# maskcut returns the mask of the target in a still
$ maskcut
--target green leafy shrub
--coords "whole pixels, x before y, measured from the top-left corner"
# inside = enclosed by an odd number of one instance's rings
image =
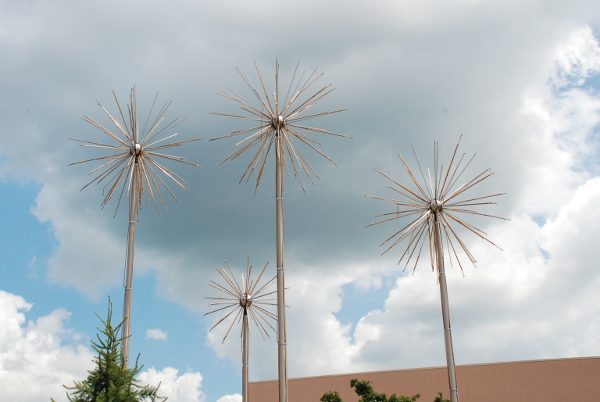
[[[356,379],[352,379],[349,384],[361,398],[358,402],[415,402],[420,398],[420,394],[414,395],[412,397],[393,394],[389,397],[383,393],[376,393],[373,388],[370,381],[360,381]],[[343,402],[338,392],[336,391],[328,391],[320,399],[321,402]],[[438,393],[438,395],[434,400],[434,402],[451,402],[448,400],[443,398],[442,393]]]
[[[383,393],[376,393],[371,385],[371,381],[360,381],[356,379],[352,379],[349,384],[361,398],[358,402],[414,402],[421,396],[417,394],[411,397],[403,396],[398,396],[394,394],[389,397]],[[331,391],[324,394],[320,401],[323,402],[343,402],[337,391]]]
[[[452,401],[448,399],[444,399],[442,393],[440,392],[436,398],[435,397],[434,402],[450,402]]]

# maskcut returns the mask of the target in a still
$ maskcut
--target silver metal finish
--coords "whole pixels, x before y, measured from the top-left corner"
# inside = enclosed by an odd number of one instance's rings
[[[220,95],[237,102],[247,115],[235,115],[220,113],[212,113],[217,115],[254,122],[254,127],[235,131],[227,135],[211,139],[212,140],[250,134],[235,145],[238,149],[221,163],[234,159],[245,152],[256,147],[256,151],[240,180],[249,180],[256,168],[257,172],[255,191],[260,183],[269,153],[273,147],[275,151],[276,248],[278,325],[278,355],[279,401],[284,402],[288,401],[287,382],[287,352],[285,306],[284,245],[284,216],[283,205],[284,171],[289,169],[290,165],[303,190],[304,188],[300,179],[299,171],[303,171],[311,182],[318,177],[294,141],[298,141],[333,163],[335,163],[316,147],[322,145],[307,135],[312,134],[327,134],[346,138],[350,137],[316,128],[305,126],[303,121],[343,111],[339,110],[308,115],[301,115],[332,91],[331,84],[322,88],[312,95],[302,99],[306,92],[323,74],[316,76],[314,71],[305,78],[305,72],[296,80],[297,66],[284,100],[280,99],[279,84],[279,65],[276,61],[275,90],[272,99],[266,88],[258,67],[254,64],[261,85],[257,89],[246,75],[237,70],[258,100],[259,106],[253,105],[232,90]]]
[[[263,306],[276,305],[273,298],[265,298],[277,292],[275,291],[267,292],[268,288],[273,284],[276,278],[272,278],[263,285],[258,285],[269,263],[264,266],[257,280],[252,280],[252,265],[250,265],[248,256],[247,262],[246,277],[242,276],[241,286],[236,280],[227,262],[226,263],[229,273],[224,269],[220,269],[215,267],[225,281],[224,285],[211,281],[210,286],[224,293],[228,297],[207,297],[206,299],[219,300],[210,304],[210,306],[219,306],[215,309],[205,314],[206,315],[221,311],[227,312],[209,331],[213,329],[229,317],[233,317],[230,325],[223,339],[223,343],[236,322],[242,321],[241,337],[242,341],[242,392],[243,402],[248,402],[249,360],[249,317],[253,319],[263,337],[269,337],[268,328],[275,329],[268,319],[277,320],[277,316]]]
[[[275,139],[276,151],[276,243],[277,281],[278,340],[278,365],[279,391],[279,400],[284,402],[288,400],[287,352],[287,348],[285,288],[284,251],[284,224],[283,197],[283,165],[280,160],[284,157],[281,142],[281,136],[279,130],[276,130],[277,138]]]
[[[129,214],[124,285],[125,289],[123,312],[123,334],[125,338],[123,342],[123,354],[125,365],[128,366],[130,345],[131,305],[134,259],[135,237],[135,228],[144,192],[150,197],[158,212],[156,197],[165,205],[165,201],[158,183],[177,201],[177,199],[162,177],[166,177],[186,191],[187,182],[157,161],[157,159],[174,161],[194,166],[198,165],[185,161],[183,157],[167,155],[160,152],[165,149],[180,146],[185,143],[200,140],[200,138],[164,144],[165,140],[175,137],[177,133],[166,136],[167,131],[171,130],[181,122],[176,118],[160,130],[159,126],[171,102],[164,104],[151,123],[150,119],[156,102],[155,98],[141,133],[139,129],[137,115],[136,88],[131,89],[130,102],[127,106],[128,118],[126,118],[115,93],[113,93],[121,119],[108,112],[101,104],[100,106],[121,135],[115,134],[86,115],[83,120],[93,125],[117,143],[107,144],[69,138],[75,141],[82,142],[81,146],[109,151],[108,155],[74,163],[70,165],[99,161],[103,164],[89,173],[96,175],[82,190],[93,183],[105,183],[104,190],[108,190],[102,203],[102,209],[110,201],[115,193],[119,192],[118,201],[115,210],[115,217],[124,193],[129,197]]]
[[[455,367],[450,319],[449,303],[444,261],[443,246],[441,235],[440,222],[439,216],[437,210],[438,205],[434,205],[432,209],[436,208],[434,218],[433,228],[434,232],[435,256],[436,265],[438,268],[438,277],[439,281],[441,306],[444,330],[445,349],[448,371],[450,393],[452,402],[459,402],[458,391],[456,378]]]
[[[139,198],[135,196],[129,196],[129,219],[127,239],[126,265],[125,270],[125,288],[123,308],[123,320],[127,320],[123,325],[123,338],[122,347],[125,367],[128,367],[130,346],[130,336],[131,306],[134,260],[135,234],[137,215],[139,208]],[[132,189],[137,189],[138,185],[138,180],[137,175],[138,163],[134,161],[131,183]]]
[[[253,300],[252,295],[249,295],[245,294],[241,296],[240,297],[240,305],[243,307],[250,307],[252,304]]]
[[[248,314],[246,308],[243,313],[242,328],[242,398],[242,402],[248,402],[249,400],[248,396],[249,370],[249,331]]]
[[[434,143],[434,163],[433,172],[427,169],[428,181],[417,158],[416,159],[422,183],[399,155],[404,167],[416,188],[412,190],[379,171],[375,170],[396,185],[388,187],[402,196],[403,200],[398,200],[367,195],[369,197],[392,203],[396,206],[396,211],[386,213],[378,216],[384,219],[369,226],[409,217],[409,222],[382,243],[383,245],[393,240],[392,244],[383,252],[385,253],[406,239],[406,247],[398,263],[406,259],[405,270],[412,259],[414,261],[413,272],[416,268],[425,242],[428,242],[431,265],[438,275],[445,343],[451,401],[455,402],[459,400],[452,340],[448,294],[444,258],[444,238],[448,247],[448,256],[451,263],[453,255],[462,271],[462,266],[457,250],[462,251],[474,265],[475,259],[450,223],[451,221],[495,246],[487,237],[486,233],[458,217],[457,214],[468,214],[505,219],[501,217],[478,212],[472,208],[496,203],[486,200],[504,193],[459,200],[458,197],[493,174],[487,169],[469,181],[457,187],[456,184],[473,158],[466,162],[463,155],[457,158],[457,153],[460,139],[445,171],[438,165],[438,143]],[[460,247],[455,247],[456,242]]]

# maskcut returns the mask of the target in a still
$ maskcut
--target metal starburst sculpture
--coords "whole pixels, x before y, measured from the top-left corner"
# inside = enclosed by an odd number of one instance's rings
[[[229,273],[223,268],[215,268],[225,281],[224,286],[214,281],[210,281],[210,286],[226,294],[226,297],[207,297],[206,299],[219,300],[210,304],[210,306],[218,306],[216,309],[205,314],[206,315],[221,311],[227,313],[215,323],[210,331],[232,316],[231,323],[223,339],[224,342],[234,325],[242,321],[241,335],[242,341],[242,390],[243,402],[248,402],[249,358],[249,336],[250,330],[249,317],[254,321],[261,335],[269,337],[268,329],[276,330],[268,320],[277,320],[276,315],[262,306],[275,305],[275,298],[267,298],[277,291],[266,292],[275,280],[275,276],[262,285],[258,285],[268,265],[267,261],[256,281],[252,279],[252,268],[248,256],[247,263],[246,276],[242,275],[241,283],[237,282],[229,265],[225,260]]]
[[[351,137],[304,125],[303,121],[344,111],[344,109],[307,115],[302,114],[335,89],[330,84],[323,87],[309,97],[303,97],[304,93],[323,76],[323,72],[315,77],[316,69],[306,77],[306,71],[297,79],[298,65],[297,65],[284,100],[281,101],[279,91],[279,64],[276,62],[275,83],[275,91],[271,98],[266,89],[260,71],[255,62],[255,67],[260,83],[260,90],[255,86],[247,75],[236,69],[258,100],[259,105],[255,106],[232,90],[219,94],[240,104],[239,108],[249,114],[244,116],[221,113],[212,114],[255,122],[255,126],[233,132],[227,135],[211,139],[210,141],[241,135],[251,134],[234,146],[237,150],[220,163],[234,159],[245,152],[256,147],[255,153],[240,180],[249,179],[257,168],[256,188],[259,186],[270,151],[275,147],[276,159],[281,158],[280,165],[287,170],[291,164],[295,177],[301,182],[299,171],[303,171],[313,184],[313,177],[319,178],[294,141],[304,144],[335,165],[331,159],[316,147],[322,145],[307,135],[316,133],[332,135],[347,138]]]
[[[316,70],[309,74],[303,73],[298,77],[298,64],[284,98],[280,98],[279,75],[279,65],[276,61],[274,94],[270,97],[259,69],[255,66],[260,86],[255,86],[248,76],[237,69],[259,103],[254,105],[230,89],[221,95],[236,102],[245,113],[241,115],[214,113],[223,116],[253,122],[253,126],[211,140],[227,138],[242,135],[249,135],[234,146],[237,150],[222,162],[233,160],[247,151],[254,150],[254,154],[240,180],[248,181],[256,171],[256,191],[261,181],[270,151],[274,148],[275,158],[277,280],[278,320],[278,356],[279,402],[287,402],[287,366],[284,264],[284,226],[283,203],[284,171],[292,170],[302,186],[299,172],[303,172],[311,182],[318,176],[297,146],[302,144],[335,164],[330,158],[317,148],[321,144],[308,135],[315,134],[324,134],[347,138],[347,136],[317,128],[306,126],[304,121],[344,111],[344,109],[312,114],[304,114],[320,100],[333,91],[331,84],[326,85],[310,95],[309,90],[315,87],[316,83],[323,74],[316,75]]]
[[[82,190],[94,183],[98,184],[105,183],[104,188],[105,197],[101,205],[103,209],[117,192],[118,200],[115,210],[115,217],[124,194],[129,198],[129,221],[127,241],[123,327],[123,354],[126,367],[129,360],[131,293],[133,274],[135,231],[138,211],[141,207],[144,193],[146,194],[146,205],[149,197],[158,211],[156,196],[166,206],[162,191],[166,190],[176,201],[178,200],[165,181],[162,176],[167,178],[181,188],[187,191],[187,182],[162,164],[158,159],[174,161],[194,166],[198,165],[185,161],[183,157],[167,155],[160,152],[166,149],[179,146],[185,143],[200,140],[200,138],[177,142],[165,143],[166,141],[178,135],[166,133],[180,123],[180,119],[175,119],[161,128],[159,127],[171,102],[165,103],[159,110],[154,119],[150,121],[156,101],[156,96],[141,132],[139,129],[137,113],[136,90],[133,86],[130,96],[130,102],[127,106],[127,118],[113,90],[113,94],[120,115],[116,117],[99,104],[102,109],[118,130],[114,133],[86,115],[82,119],[97,128],[114,140],[114,144],[107,144],[70,138],[75,141],[82,142],[81,146],[106,150],[111,153],[107,155],[73,163],[71,165],[97,161],[103,164],[90,172],[94,177]]]
[[[385,218],[368,226],[405,218],[409,218],[409,222],[382,243],[382,246],[391,243],[384,253],[405,240],[406,245],[398,263],[406,261],[405,269],[414,260],[413,272],[416,267],[426,242],[429,252],[432,269],[436,270],[439,280],[450,390],[452,402],[458,402],[458,391],[455,373],[455,367],[451,332],[449,306],[444,261],[444,243],[446,244],[447,254],[452,265],[453,258],[463,270],[458,253],[461,249],[474,265],[476,260],[452,225],[458,225],[495,246],[500,248],[489,240],[486,233],[464,220],[463,214],[505,219],[501,217],[482,213],[472,208],[496,203],[488,200],[504,193],[469,198],[464,195],[467,191],[488,178],[493,174],[487,169],[461,185],[456,185],[475,156],[466,161],[464,153],[457,158],[460,138],[446,169],[439,165],[439,147],[437,142],[434,143],[434,155],[433,172],[428,168],[426,177],[415,154],[421,181],[409,167],[403,157],[399,155],[405,169],[416,188],[411,189],[377,170],[375,170],[398,187],[388,186],[404,198],[399,200],[366,195],[396,205],[396,211],[377,216]]]

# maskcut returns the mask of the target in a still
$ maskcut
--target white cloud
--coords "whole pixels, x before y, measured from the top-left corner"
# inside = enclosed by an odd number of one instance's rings
[[[37,402],[43,400],[49,400],[51,396],[58,401],[66,399],[63,384],[71,386],[74,380],[80,380],[87,375],[87,370],[91,369],[93,356],[91,351],[82,345],[72,346],[61,345],[63,341],[79,337],[63,325],[70,315],[66,310],[59,309],[34,321],[26,322],[25,313],[33,307],[19,296],[0,290],[0,399],[8,401]]]
[[[146,339],[152,339],[156,340],[167,341],[168,339],[168,334],[162,330],[157,328],[153,329],[148,329],[146,333]]]
[[[160,385],[158,395],[169,398],[168,400],[174,402],[204,402],[205,396],[200,390],[203,378],[200,373],[187,372],[182,375],[178,376],[178,370],[171,367],[167,367],[160,371],[158,371],[152,367],[139,375],[138,379],[144,384]]]
[[[234,395],[226,395],[217,400],[217,402],[242,402],[243,398],[242,395],[236,394],[232,394]]]
[[[553,84],[558,87],[570,84],[581,85],[585,84],[585,79],[592,75],[597,74],[600,69],[600,49],[598,45],[598,41],[594,36],[591,27],[585,25],[580,29],[576,30],[558,45],[556,53],[556,70]]]
[[[121,239],[115,237],[107,226],[115,223],[103,221],[100,214],[111,213],[107,211],[100,212],[91,208],[78,209],[75,204],[77,200],[65,196],[77,190],[72,187],[68,188],[61,183],[54,183],[44,186],[37,198],[37,205],[32,211],[41,222],[51,222],[56,239],[60,245],[56,253],[49,260],[50,271],[48,275],[52,280],[72,286],[97,298],[104,291],[120,282],[125,262],[124,258],[126,226],[123,224],[123,235]]]

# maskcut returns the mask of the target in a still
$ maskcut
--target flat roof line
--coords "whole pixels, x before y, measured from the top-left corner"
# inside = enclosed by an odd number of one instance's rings
[[[289,381],[313,378],[327,378],[354,375],[365,375],[381,373],[385,373],[405,371],[431,370],[436,369],[445,369],[447,366],[437,366],[433,367],[413,368],[397,369],[350,373],[345,373],[300,377],[290,378]],[[521,364],[536,363],[557,361],[572,360],[600,359],[600,356],[590,356],[586,357],[579,357],[561,358],[545,359],[531,360],[513,361],[501,362],[483,363],[467,364],[457,365],[457,367],[463,367],[486,366],[510,364]],[[276,381],[278,379],[271,379],[273,380],[251,381],[249,382],[255,384]]]

